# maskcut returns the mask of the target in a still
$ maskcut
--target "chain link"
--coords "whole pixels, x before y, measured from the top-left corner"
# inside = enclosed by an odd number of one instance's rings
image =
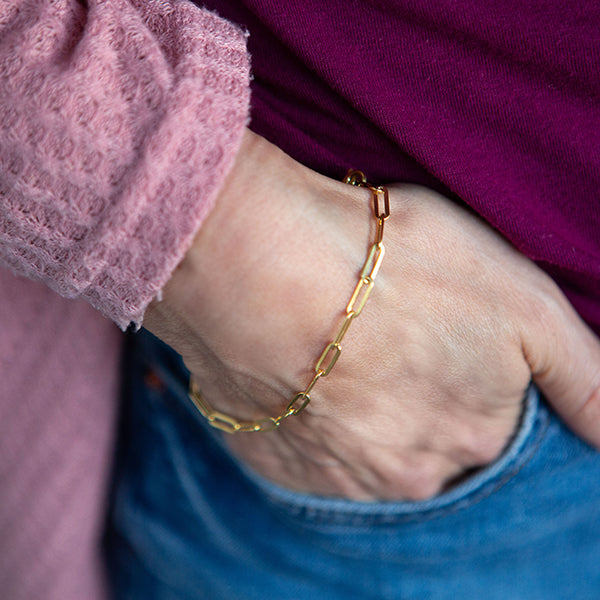
[[[276,417],[265,417],[250,421],[244,421],[215,410],[205,401],[192,375],[190,379],[189,396],[198,410],[211,426],[227,433],[272,431],[280,426],[281,422],[290,417],[301,413],[311,401],[310,394],[318,380],[329,375],[340,357],[342,350],[341,344],[354,319],[360,315],[373,289],[375,281],[385,254],[383,242],[384,222],[390,217],[389,192],[384,186],[374,186],[368,183],[362,171],[350,170],[344,179],[344,183],[369,189],[373,195],[373,213],[377,223],[375,240],[370,249],[366,260],[360,273],[359,280],[346,307],[346,316],[333,341],[328,343],[314,367],[314,375],[304,391],[297,393],[288,405],[283,413]]]

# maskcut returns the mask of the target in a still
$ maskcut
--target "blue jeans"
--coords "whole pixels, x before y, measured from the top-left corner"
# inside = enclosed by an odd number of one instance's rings
[[[452,490],[428,501],[367,503],[299,494],[276,486],[249,471],[224,448],[219,432],[209,430],[187,398],[187,371],[177,355],[145,331],[133,336],[127,367],[126,406],[112,508],[107,535],[107,555],[117,600],[132,600],[321,600],[377,599],[594,600],[600,599],[600,454],[571,434],[531,388],[515,438],[498,460]]]

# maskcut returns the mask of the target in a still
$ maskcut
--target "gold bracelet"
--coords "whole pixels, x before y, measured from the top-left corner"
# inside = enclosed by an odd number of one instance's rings
[[[346,316],[334,340],[327,345],[314,367],[315,375],[303,391],[296,394],[288,405],[283,413],[276,417],[265,417],[250,421],[242,421],[211,408],[202,395],[193,377],[190,377],[189,397],[200,412],[210,425],[227,433],[246,432],[262,432],[274,430],[287,418],[302,412],[310,402],[310,393],[319,379],[328,376],[339,358],[342,349],[341,343],[353,320],[360,315],[371,293],[385,253],[383,242],[384,222],[390,215],[388,190],[383,186],[374,186],[368,183],[363,172],[350,170],[344,179],[344,183],[368,188],[373,193],[373,206],[374,216],[377,222],[376,236],[360,274],[359,280],[345,310]]]

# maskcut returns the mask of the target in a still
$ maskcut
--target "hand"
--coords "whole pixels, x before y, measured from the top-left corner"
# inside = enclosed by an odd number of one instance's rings
[[[531,376],[573,429],[600,446],[600,345],[549,277],[476,217],[440,195],[418,186],[390,186],[392,215],[385,225],[386,255],[371,298],[346,335],[340,359],[329,376],[320,380],[311,394],[312,401],[303,414],[287,419],[275,433],[226,435],[230,448],[260,473],[282,485],[303,491],[361,499],[422,499],[439,492],[462,475],[497,458],[515,430],[523,397]],[[338,330],[374,233],[370,192],[326,179],[303,167],[257,136],[249,132],[216,206],[165,289],[163,301],[152,304],[144,325],[180,352],[212,407],[242,419],[281,414],[290,399],[310,381],[316,360]]]

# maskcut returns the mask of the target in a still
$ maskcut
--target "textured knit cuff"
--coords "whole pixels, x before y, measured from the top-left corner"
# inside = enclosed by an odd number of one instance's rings
[[[231,24],[187,1],[101,1],[49,3],[39,0],[37,12],[16,11],[13,26],[0,45],[0,72],[10,83],[0,90],[0,191],[0,260],[18,273],[41,280],[65,297],[82,297],[125,329],[131,321],[139,325],[146,309],[184,255],[209,210],[239,148],[247,120],[249,100],[249,66],[245,34]],[[11,0],[17,7],[24,2]]]

